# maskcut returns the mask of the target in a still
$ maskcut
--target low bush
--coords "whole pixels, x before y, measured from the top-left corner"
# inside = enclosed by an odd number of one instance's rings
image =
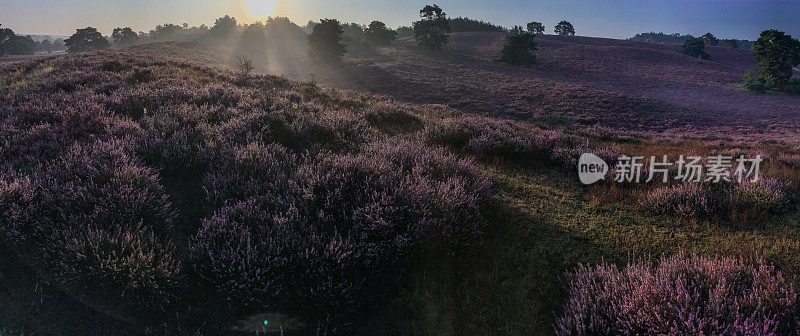
[[[767,87],[765,81],[751,71],[748,71],[744,76],[743,82],[746,89],[749,91],[757,93],[766,93]]]
[[[468,162],[413,142],[396,140],[372,144],[360,154],[322,154],[318,159],[302,165],[288,180],[300,188],[270,188],[277,174],[285,174],[289,167],[277,167],[291,160],[274,159],[277,148],[270,149],[252,145],[238,151],[233,163],[242,177],[223,188],[231,193],[217,197],[234,203],[237,196],[249,198],[222,208],[210,219],[205,220],[191,247],[192,265],[233,308],[252,312],[262,310],[282,310],[324,329],[344,330],[349,323],[348,313],[366,305],[364,287],[376,288],[390,272],[404,265],[411,252],[426,249],[459,253],[478,242],[485,225],[484,215],[491,203],[491,190],[489,180]],[[267,185],[257,189],[261,182]]]
[[[703,257],[692,254],[681,253],[672,257],[662,257],[656,266],[644,260],[631,262],[622,269],[608,263],[592,267],[583,265],[570,275],[569,299],[556,323],[556,334],[561,335],[789,335],[794,335],[800,326],[798,322],[798,296],[793,286],[774,267],[759,259],[752,263],[736,257]]]
[[[709,219],[723,219],[740,224],[748,224],[762,220],[765,216],[779,214],[790,208],[795,198],[788,183],[772,178],[762,178],[755,182],[747,181],[740,183],[686,183],[661,187],[648,191],[640,202],[642,206],[657,213],[678,216],[684,218]]]
[[[697,218],[699,219],[708,218],[716,212],[719,205],[715,203],[715,200],[701,183],[685,183],[677,185],[660,187],[648,192],[641,202],[644,207],[661,214],[674,215],[686,218]]]

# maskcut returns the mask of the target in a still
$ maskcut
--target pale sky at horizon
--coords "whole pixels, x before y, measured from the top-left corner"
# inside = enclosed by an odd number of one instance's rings
[[[368,23],[373,20],[380,20],[392,27],[409,24],[417,18],[419,9],[429,3],[437,2],[451,17],[464,16],[487,21],[508,27],[532,21],[542,21],[550,34],[557,21],[564,19],[573,22],[578,35],[626,38],[640,32],[650,31],[699,35],[709,31],[721,38],[755,39],[760,31],[767,29],[780,29],[798,38],[800,34],[800,0],[785,1],[701,0],[658,1],[654,0],[548,1],[498,0],[491,1],[461,0],[420,1],[352,0],[323,1],[319,0],[108,0],[104,1],[84,0],[0,0],[0,24],[20,34],[71,35],[78,28],[89,26],[96,27],[105,35],[109,35],[115,26],[130,27],[137,31],[148,31],[158,24],[169,23],[179,24],[187,23],[191,26],[212,25],[215,18],[230,14],[242,22],[253,22],[267,15],[288,17],[300,26],[309,21],[327,17],[346,22]]]

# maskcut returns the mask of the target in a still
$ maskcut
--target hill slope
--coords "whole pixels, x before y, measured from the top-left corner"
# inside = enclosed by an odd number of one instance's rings
[[[290,78],[308,80],[311,72],[323,85],[381,94],[407,101],[446,104],[464,112],[542,122],[552,115],[569,115],[573,121],[572,128],[583,128],[597,124],[622,134],[659,135],[756,141],[774,140],[798,143],[800,124],[800,99],[795,97],[754,95],[739,89],[739,83],[744,72],[754,66],[748,51],[709,46],[710,59],[703,61],[679,53],[679,46],[599,38],[544,36],[537,37],[539,64],[530,69],[506,66],[495,61],[504,42],[503,33],[455,33],[442,53],[434,53],[419,49],[409,40],[400,40],[394,46],[370,51],[359,50],[341,66],[333,67],[307,64],[303,55],[273,59],[264,71],[286,75]]]

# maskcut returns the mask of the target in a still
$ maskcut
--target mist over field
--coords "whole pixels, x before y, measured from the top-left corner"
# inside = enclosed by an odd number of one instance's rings
[[[583,21],[554,13],[558,6],[507,27],[488,19],[448,15],[474,9],[474,2],[415,5],[402,26],[390,26],[377,17],[354,23],[326,16],[306,22],[294,22],[320,9],[283,18],[286,1],[242,1],[243,16],[219,14],[207,24],[164,23],[142,31],[143,13],[117,17],[114,29],[76,22],[74,35],[25,35],[12,24],[0,27],[0,335],[797,335],[800,328],[800,208],[800,46],[778,5],[721,3],[729,15],[751,11],[753,21],[738,26],[713,15],[685,26],[722,30],[689,34],[648,28],[625,39],[586,36],[598,17]],[[625,3],[614,16],[647,10]],[[45,4],[15,5],[20,16]],[[401,5],[383,9],[394,23]],[[681,20],[666,12],[652,24]],[[206,13],[217,7],[198,2],[195,10]],[[511,6],[502,23],[518,19]],[[102,21],[117,14],[99,9]],[[40,32],[57,27],[55,22],[32,31]],[[743,40],[740,31],[760,32]]]

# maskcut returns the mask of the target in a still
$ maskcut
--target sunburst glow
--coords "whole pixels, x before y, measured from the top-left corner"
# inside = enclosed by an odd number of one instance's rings
[[[278,0],[242,0],[244,12],[251,18],[257,20],[261,20],[265,19],[270,16],[274,15],[278,4]]]

